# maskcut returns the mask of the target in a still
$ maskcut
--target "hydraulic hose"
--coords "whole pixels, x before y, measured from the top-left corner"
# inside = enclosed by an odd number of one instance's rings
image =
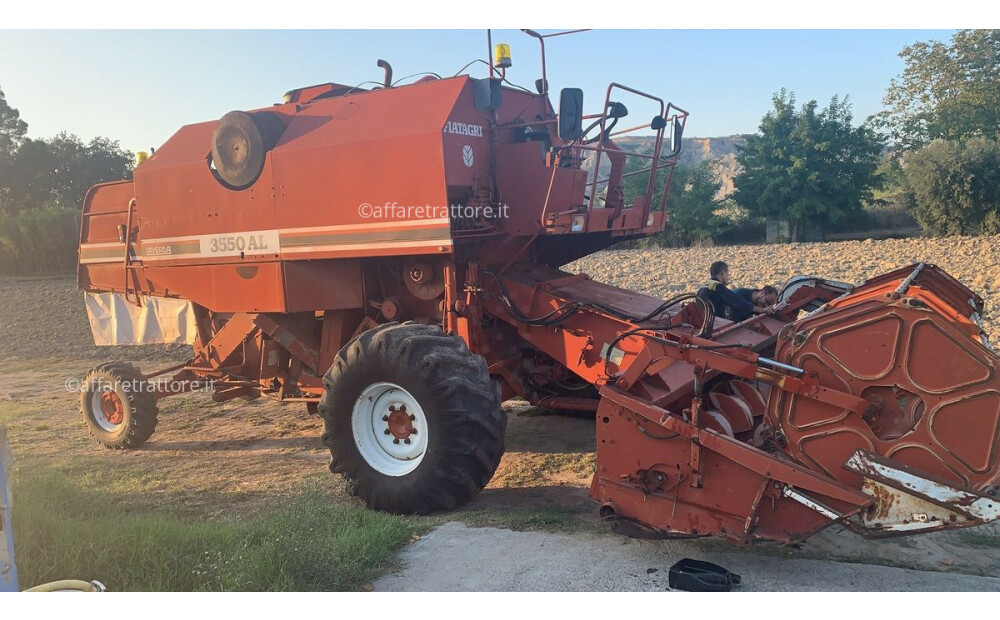
[[[560,324],[583,309],[590,308],[626,321],[637,323],[644,323],[661,314],[671,307],[684,300],[691,299],[701,307],[704,318],[700,334],[704,334],[714,318],[714,314],[710,305],[693,293],[686,293],[666,300],[650,313],[641,317],[627,314],[605,305],[591,302],[568,302],[540,317],[529,317],[520,312],[513,303],[501,279],[494,272],[484,269],[483,272],[493,278],[500,293],[499,297],[490,291],[483,291],[487,296],[501,304],[514,319],[527,325],[540,326],[551,326]]]
[[[92,592],[103,592],[107,590],[101,582],[95,580],[90,582],[73,579],[61,580],[39,585],[24,591],[26,592],[48,592],[69,591]]]

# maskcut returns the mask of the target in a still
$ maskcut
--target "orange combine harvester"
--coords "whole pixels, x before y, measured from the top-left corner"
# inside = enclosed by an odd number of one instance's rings
[[[865,535],[909,534],[981,524],[999,517],[1000,413],[998,362],[979,325],[983,299],[933,265],[912,265],[855,286],[802,275],[784,285],[776,312],[735,323],[715,316],[715,308],[693,293],[664,300],[603,284],[559,267],[620,242],[656,234],[668,224],[663,205],[677,158],[688,113],[659,97],[612,82],[593,114],[583,114],[583,91],[565,87],[553,108],[543,59],[548,35],[525,31],[541,44],[542,74],[531,91],[508,82],[509,46],[497,45],[487,78],[426,76],[400,86],[383,60],[384,83],[370,90],[332,83],[291,90],[282,103],[183,127],[134,171],[134,179],[92,187],[84,203],[78,273],[98,344],[191,343],[194,356],[184,365],[145,375],[129,364],[108,363],[91,370],[82,394],[83,416],[97,440],[114,449],[137,448],[155,432],[158,399],[209,383],[217,400],[266,397],[305,404],[325,420],[324,442],[332,452],[331,469],[352,480],[354,492],[375,509],[419,513],[450,509],[469,500],[490,481],[504,451],[504,400],[518,396],[542,407],[595,412],[597,464],[590,492],[602,516],[630,534],[658,536],[722,535],[740,544],[762,539],[795,543],[836,522]],[[636,132],[654,136],[652,153],[625,152],[615,144],[618,136]],[[625,177],[648,173],[643,193],[626,196]],[[621,97],[640,102],[643,111],[629,110]]]

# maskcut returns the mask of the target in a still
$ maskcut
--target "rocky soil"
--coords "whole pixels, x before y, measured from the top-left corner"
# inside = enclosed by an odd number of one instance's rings
[[[697,289],[708,277],[709,265],[716,260],[724,260],[729,264],[733,285],[758,287],[767,284],[780,286],[792,276],[802,274],[855,283],[897,268],[920,262],[928,262],[938,265],[982,296],[986,303],[984,322],[987,333],[994,339],[1000,336],[1000,236],[979,237],[922,238],[766,245],[753,245],[676,249],[623,250],[603,252],[580,260],[568,266],[568,270],[587,273],[596,280],[658,296],[664,296]]]
[[[173,359],[182,360],[190,356],[190,347],[179,345],[108,347],[98,347],[94,345],[87,316],[82,292],[78,290],[73,276],[43,278],[0,278],[0,358],[39,359],[119,359],[142,360]]]

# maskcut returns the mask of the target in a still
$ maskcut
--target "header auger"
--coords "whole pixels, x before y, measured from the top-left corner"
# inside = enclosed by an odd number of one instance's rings
[[[508,83],[509,48],[501,46],[487,78],[426,76],[402,86],[385,61],[383,85],[370,90],[332,83],[291,90],[280,104],[183,127],[135,170],[134,180],[94,186],[83,203],[79,274],[98,344],[190,342],[194,356],[181,366],[145,375],[127,364],[106,364],[92,371],[81,402],[85,419],[98,440],[112,448],[136,448],[155,431],[158,399],[211,382],[215,399],[266,397],[305,404],[323,417],[334,470],[354,481],[355,492],[375,509],[419,513],[454,508],[487,485],[505,450],[503,400],[519,396],[544,407],[592,411],[596,416],[597,465],[590,491],[604,517],[629,533],[662,536],[722,535],[740,544],[760,539],[796,542],[836,522],[867,535],[904,534],[980,524],[999,517],[1000,364],[979,326],[983,300],[934,265],[913,265],[854,286],[801,275],[785,284],[777,312],[732,324],[693,293],[663,300],[563,272],[559,266],[622,241],[662,232],[666,191],[656,192],[658,178],[669,184],[688,113],[656,96],[612,82],[594,113],[584,115],[582,91],[562,89],[557,111],[550,102],[543,55],[548,35],[528,32],[541,42],[543,74],[534,92]],[[633,131],[654,136],[651,153],[624,153],[614,140]],[[627,197],[623,179],[635,173],[650,174],[644,193]],[[629,158],[645,160],[645,170],[625,172]],[[618,128],[626,116],[640,116],[639,125]],[[150,380],[170,376],[169,388]]]

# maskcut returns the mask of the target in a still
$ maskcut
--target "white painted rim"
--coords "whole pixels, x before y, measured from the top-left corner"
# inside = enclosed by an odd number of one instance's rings
[[[122,422],[117,424],[112,423],[105,417],[102,405],[102,398],[104,391],[101,389],[95,389],[91,395],[91,409],[93,417],[96,422],[101,429],[107,432],[112,433],[119,431],[124,423],[124,416]]]
[[[364,460],[373,468],[383,474],[396,477],[407,475],[417,468],[425,455],[428,442],[428,430],[426,418],[418,401],[404,388],[389,382],[379,382],[370,385],[363,390],[354,404],[352,415],[352,431],[356,447]],[[394,436],[390,430],[389,422],[385,419],[393,410],[398,411],[404,408],[414,432],[404,439]]]

